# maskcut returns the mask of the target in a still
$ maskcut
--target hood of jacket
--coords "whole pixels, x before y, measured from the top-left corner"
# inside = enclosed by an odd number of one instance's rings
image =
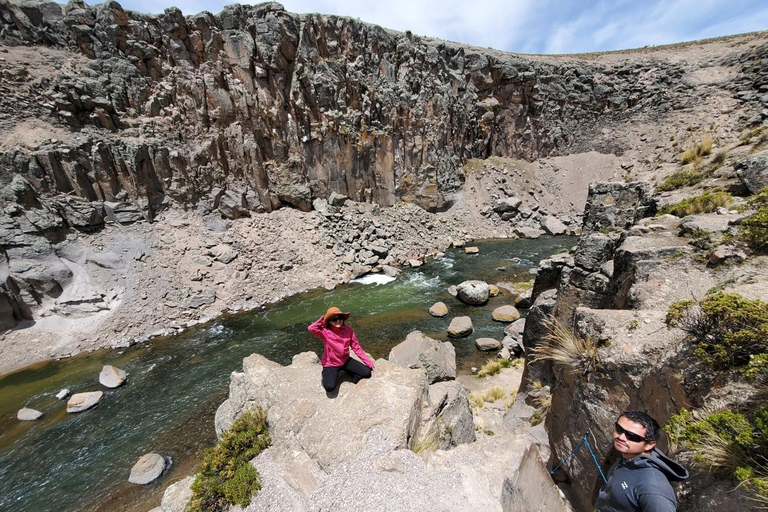
[[[682,481],[688,479],[689,475],[688,470],[668,457],[661,451],[654,447],[649,455],[640,455],[631,459],[626,461],[626,466],[640,468],[649,467],[653,467],[663,472],[669,481]]]

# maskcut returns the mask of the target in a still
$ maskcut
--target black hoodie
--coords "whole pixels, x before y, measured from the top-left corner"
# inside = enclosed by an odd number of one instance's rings
[[[689,477],[688,471],[654,447],[649,456],[640,455],[630,459],[620,458],[609,471],[606,484],[602,487],[595,505],[595,512],[675,512],[677,505],[675,493],[670,482],[685,480]]]

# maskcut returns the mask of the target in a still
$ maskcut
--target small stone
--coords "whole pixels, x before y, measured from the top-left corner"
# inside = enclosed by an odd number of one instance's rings
[[[447,333],[449,337],[458,338],[469,336],[473,331],[473,327],[471,319],[467,315],[462,317],[455,317],[451,322],[448,328]]]
[[[70,392],[70,390],[66,388],[65,388],[61,390],[54,396],[58,399],[61,400],[69,396]]]
[[[442,302],[436,302],[429,310],[430,315],[437,317],[445,317],[448,313],[448,309],[446,305]]]
[[[509,305],[505,305],[497,308],[493,311],[492,315],[493,321],[504,322],[513,322],[520,318],[520,314],[518,310],[513,306]]]
[[[501,346],[501,342],[493,338],[479,338],[475,340],[475,344],[478,349],[482,351],[489,351],[498,350]]]
[[[84,411],[96,405],[104,394],[100,391],[93,392],[79,393],[72,396],[67,403],[67,413],[76,413]]]
[[[469,247],[465,247],[465,253],[468,254],[475,254],[479,253],[479,248],[474,246],[467,246]]]
[[[110,365],[104,365],[99,376],[99,382],[106,387],[111,388],[117,388],[125,382],[127,374],[125,371]]]
[[[495,297],[499,295],[500,291],[499,287],[495,285],[489,284],[489,297]]]
[[[140,485],[146,485],[158,479],[163,472],[166,466],[166,461],[162,456],[156,453],[147,453],[140,458],[131,470],[128,482]]]
[[[43,415],[42,412],[29,408],[21,408],[17,413],[17,419],[21,421],[34,421],[39,419]]]

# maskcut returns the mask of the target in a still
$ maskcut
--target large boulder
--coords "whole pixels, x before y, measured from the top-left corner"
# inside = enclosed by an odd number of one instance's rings
[[[456,338],[460,338],[468,336],[473,332],[473,325],[470,317],[466,316],[453,318],[448,328],[447,333],[449,337]]]
[[[422,430],[423,409],[428,406],[428,384],[424,371],[403,367],[382,359],[378,360],[372,377],[354,384],[350,381],[342,380],[335,395],[329,397],[320,384],[322,368],[316,353],[304,353],[294,356],[291,366],[284,367],[254,353],[243,361],[243,373],[233,374],[229,397],[218,409],[216,415],[216,428],[219,433],[229,428],[239,414],[255,405],[267,410],[270,433],[274,446],[304,452],[321,467],[329,470],[356,457],[365,449],[395,449],[412,448]]]
[[[541,227],[547,234],[554,235],[561,235],[566,233],[568,229],[566,225],[557,218],[553,216],[547,215],[542,218],[540,222]]]
[[[407,335],[406,339],[391,350],[388,358],[390,362],[409,368],[423,368],[426,372],[429,383],[456,379],[456,365],[455,350],[452,344],[448,342],[440,342],[424,335],[419,331],[413,331]]]
[[[499,350],[502,345],[500,341],[493,338],[486,337],[482,337],[475,340],[475,344],[478,349],[482,351],[488,351]]]
[[[466,304],[473,305],[483,305],[489,300],[489,287],[487,283],[477,280],[469,280],[457,285],[457,298]]]

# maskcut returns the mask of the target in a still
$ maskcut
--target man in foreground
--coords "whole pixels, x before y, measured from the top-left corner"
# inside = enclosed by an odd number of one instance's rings
[[[595,505],[595,512],[675,512],[677,507],[676,496],[670,482],[688,479],[688,471],[658,450],[656,446],[660,431],[659,424],[648,414],[636,411],[624,411],[615,422],[613,436],[615,449],[621,454],[621,458],[613,465],[608,474],[607,482],[601,489]]]

